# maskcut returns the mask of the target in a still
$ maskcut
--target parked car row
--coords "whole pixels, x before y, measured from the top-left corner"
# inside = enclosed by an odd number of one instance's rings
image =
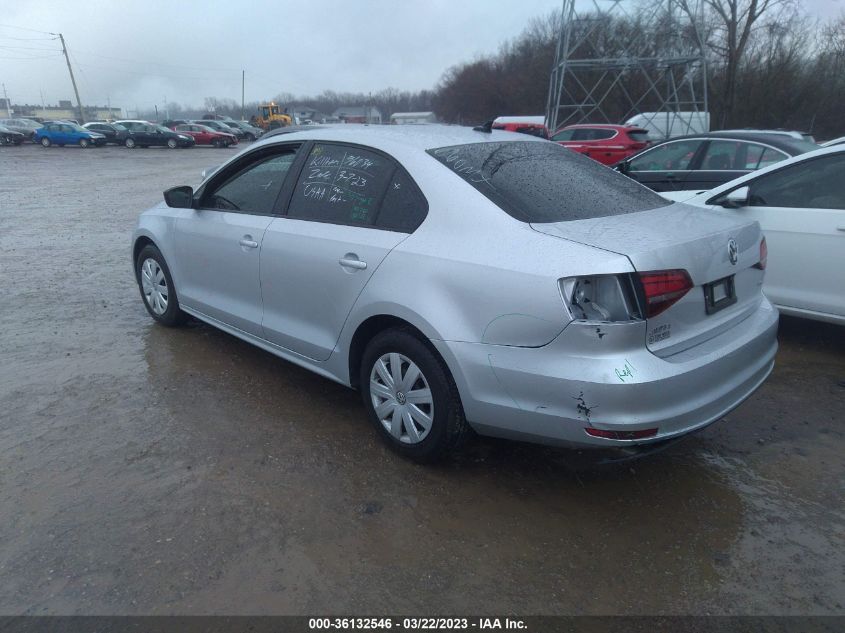
[[[0,145],[18,145],[22,144],[25,138],[25,135],[9,128],[4,125],[0,124]]]
[[[74,120],[45,121],[41,123],[30,119],[2,119],[0,123],[0,145],[21,145],[25,140],[40,144],[44,147],[74,145],[82,147],[101,146],[108,144],[122,145],[131,148],[139,147],[164,146],[173,148],[197,145],[209,145],[217,147],[227,147],[238,144],[239,140],[255,140],[263,134],[263,130],[254,127],[245,122],[219,119],[179,120],[166,121],[164,125],[142,120],[94,121],[80,125]]]

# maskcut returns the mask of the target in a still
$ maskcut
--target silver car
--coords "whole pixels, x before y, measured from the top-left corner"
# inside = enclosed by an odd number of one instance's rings
[[[750,395],[773,369],[778,314],[762,294],[766,246],[758,224],[724,212],[708,212],[669,202],[626,177],[554,143],[506,132],[439,126],[360,127],[342,126],[276,135],[256,143],[207,176],[197,190],[184,186],[165,191],[165,201],[143,213],[133,237],[133,263],[144,304],[155,321],[175,326],[191,315],[293,363],[360,391],[370,419],[389,445],[420,462],[435,459],[458,445],[469,432],[565,446],[613,447],[655,443],[697,430],[725,415]]]

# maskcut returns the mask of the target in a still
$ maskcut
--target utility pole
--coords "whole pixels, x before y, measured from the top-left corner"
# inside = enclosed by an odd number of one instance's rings
[[[10,105],[8,97],[6,90],[5,83],[2,84],[3,89],[4,99],[6,104],[7,114],[8,118],[11,118],[11,112]]]
[[[58,35],[60,39],[70,76],[74,90],[80,114],[80,124],[85,124],[85,118],[83,109],[74,75],[73,74],[72,69],[63,35],[60,33],[53,35]]]
[[[245,70],[242,70],[242,102],[241,115],[240,119],[244,121],[244,103],[245,105],[244,97],[245,75]]]

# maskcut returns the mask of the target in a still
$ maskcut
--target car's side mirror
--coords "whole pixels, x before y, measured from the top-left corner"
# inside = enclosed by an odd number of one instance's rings
[[[629,163],[626,161],[622,161],[616,165],[615,169],[619,172],[623,174],[627,174],[629,170]]]
[[[733,209],[747,206],[749,198],[749,186],[743,186],[732,191],[725,195],[718,203],[725,208]]]
[[[193,204],[193,189],[189,186],[177,186],[164,191],[164,198],[167,205],[172,208],[192,208]]]

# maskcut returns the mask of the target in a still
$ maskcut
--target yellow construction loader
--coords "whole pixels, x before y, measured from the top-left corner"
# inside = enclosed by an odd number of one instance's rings
[[[267,130],[288,126],[292,124],[292,119],[290,115],[281,112],[280,106],[272,102],[260,105],[258,111],[258,115],[253,117],[252,123],[262,129]]]

